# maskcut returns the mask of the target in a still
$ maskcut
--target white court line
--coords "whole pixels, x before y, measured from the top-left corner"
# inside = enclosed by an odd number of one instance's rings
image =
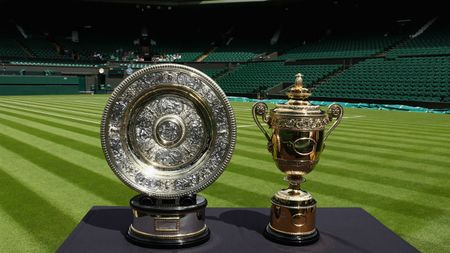
[[[356,118],[367,117],[363,115],[356,115],[354,116],[346,116],[342,117],[345,119],[352,118]]]

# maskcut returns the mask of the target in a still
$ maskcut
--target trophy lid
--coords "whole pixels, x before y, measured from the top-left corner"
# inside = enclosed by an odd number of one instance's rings
[[[275,108],[273,113],[288,116],[298,116],[302,117],[317,116],[322,116],[326,113],[320,109],[320,106],[314,106],[310,104],[307,100],[311,94],[308,89],[303,86],[303,75],[299,72],[296,76],[295,83],[287,94],[289,100],[284,104],[277,104],[276,108]]]

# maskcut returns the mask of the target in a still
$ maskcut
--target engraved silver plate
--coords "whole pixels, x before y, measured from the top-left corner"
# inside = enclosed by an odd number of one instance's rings
[[[173,198],[200,191],[215,181],[223,171],[230,160],[235,145],[236,127],[233,111],[225,95],[219,86],[205,74],[193,68],[176,64],[159,64],[138,71],[126,78],[114,91],[108,101],[103,114],[101,129],[101,140],[104,153],[108,163],[114,172],[125,184],[138,191],[158,198]]]

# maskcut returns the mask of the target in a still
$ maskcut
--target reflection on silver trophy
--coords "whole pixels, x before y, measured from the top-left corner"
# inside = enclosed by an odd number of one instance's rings
[[[116,175],[128,186],[141,193],[130,200],[133,213],[133,221],[129,228],[127,238],[134,243],[152,247],[185,247],[199,244],[209,240],[210,232],[205,223],[205,210],[207,203],[206,199],[196,193],[204,189],[218,178],[229,162],[235,145],[236,133],[235,119],[230,105],[224,93],[214,81],[200,71],[186,66],[174,64],[160,64],[140,70],[126,78],[115,90],[108,102],[104,111],[101,128],[101,138],[103,150],[108,163]]]

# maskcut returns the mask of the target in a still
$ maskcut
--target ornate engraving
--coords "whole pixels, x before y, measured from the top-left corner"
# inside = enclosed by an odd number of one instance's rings
[[[305,130],[317,130],[324,129],[326,125],[330,122],[330,118],[329,120],[328,117],[319,117],[315,118],[301,118],[297,119],[287,118],[276,118],[272,124],[275,125],[279,126],[281,128],[291,128]]]
[[[160,64],[136,72],[126,79],[118,86],[109,100],[103,116],[101,133],[103,150],[111,168],[121,180],[134,189],[156,197],[171,198],[200,191],[217,179],[231,158],[231,154],[234,149],[236,132],[234,115],[222,90],[208,77],[199,71],[185,66],[173,64]]]

